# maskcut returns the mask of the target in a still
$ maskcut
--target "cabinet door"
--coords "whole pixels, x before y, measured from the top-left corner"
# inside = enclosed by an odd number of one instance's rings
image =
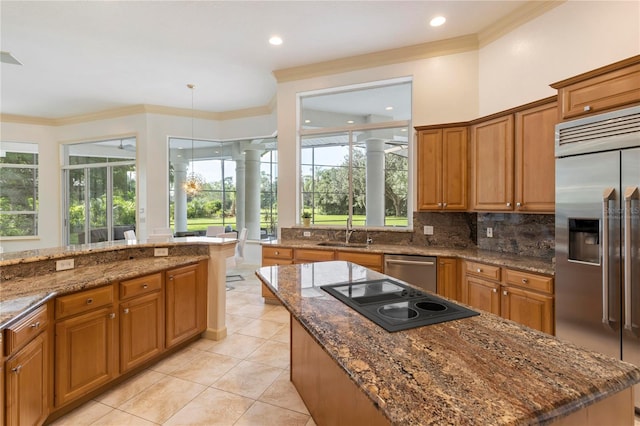
[[[55,404],[57,408],[112,380],[117,375],[116,314],[111,306],[60,321],[56,324],[55,349],[55,363],[56,381]]]
[[[514,161],[513,154],[514,149],[513,132],[513,115],[509,115],[471,126],[471,140],[473,179],[473,209],[491,211],[509,211],[513,209],[513,165]]]
[[[554,320],[553,313],[554,309],[552,296],[544,295],[513,287],[503,287],[502,292],[502,316],[506,318],[527,326],[544,332],[550,334],[554,334]]]
[[[417,178],[418,182],[418,210],[440,210],[442,207],[442,143],[443,132],[440,128],[435,130],[423,130],[418,132],[418,144],[417,148],[418,164]]]
[[[553,213],[555,209],[555,126],[557,120],[557,107],[555,102],[515,114],[515,210],[523,212],[544,212]]]
[[[467,302],[466,303],[473,307],[498,315],[500,315],[500,284],[494,283],[473,277],[467,276],[465,282]]]
[[[442,139],[442,200],[443,209],[448,210],[465,210],[467,206],[467,130],[465,126],[458,128],[449,128],[443,130]]]
[[[167,272],[166,283],[166,347],[168,348],[192,337],[203,331],[206,327],[206,279],[198,276],[198,265],[192,265]]]
[[[163,301],[161,292],[157,291],[147,295],[138,297],[120,305],[120,370],[124,372],[160,354],[164,347],[164,332]]]
[[[48,333],[45,331],[36,337],[6,363],[7,370],[6,385],[6,422],[7,426],[18,425],[41,425],[48,415],[48,398],[49,392],[48,385],[48,366],[49,358],[47,349]]]
[[[368,268],[374,270],[378,272],[383,272],[384,267],[383,262],[383,255],[375,253],[352,252],[346,251],[336,251],[335,256],[336,260],[348,261]]]
[[[456,258],[450,258],[438,257],[437,264],[437,293],[445,297],[455,300],[459,300],[460,286],[458,276],[458,262]]]
[[[294,263],[306,263],[320,261],[327,261],[334,260],[335,255],[333,250],[326,250],[304,249],[294,249]]]

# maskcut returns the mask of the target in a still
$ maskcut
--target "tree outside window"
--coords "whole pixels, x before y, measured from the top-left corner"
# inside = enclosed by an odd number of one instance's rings
[[[21,237],[38,235],[38,145],[31,143],[24,143],[2,142],[0,149],[0,237]]]

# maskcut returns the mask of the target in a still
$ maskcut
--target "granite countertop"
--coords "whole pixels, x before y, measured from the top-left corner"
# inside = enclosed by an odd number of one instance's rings
[[[334,261],[309,264],[264,267],[257,271],[258,277],[272,289],[281,302],[350,378],[379,408],[392,424],[520,424],[543,423],[568,414],[640,382],[640,368],[595,352],[587,351],[553,337],[483,311],[479,316],[392,333],[386,331],[320,289],[321,285],[385,278],[385,276],[352,263]]]
[[[84,267],[31,277],[18,278],[2,282],[0,290],[0,329],[4,328],[22,317],[51,298],[56,296],[109,284],[115,282],[162,271],[168,269],[208,259],[206,255],[190,256],[149,257]]]
[[[553,261],[536,257],[530,257],[507,253],[476,249],[460,249],[441,247],[419,246],[392,244],[373,244],[363,247],[359,243],[348,247],[332,246],[320,246],[321,241],[303,240],[274,241],[262,244],[266,246],[308,248],[327,250],[360,251],[370,253],[393,254],[421,255],[426,256],[456,257],[467,260],[488,263],[495,265],[517,269],[529,272],[550,275],[555,275],[555,266]]]

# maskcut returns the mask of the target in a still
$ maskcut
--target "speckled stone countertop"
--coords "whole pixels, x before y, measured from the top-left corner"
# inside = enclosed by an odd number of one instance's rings
[[[392,244],[373,244],[366,246],[355,244],[349,247],[319,246],[320,241],[304,240],[288,240],[263,243],[263,245],[275,247],[285,247],[308,248],[327,250],[338,250],[359,251],[371,253],[394,254],[401,254],[431,256],[453,257],[517,269],[529,272],[551,275],[555,275],[555,268],[553,261],[535,257],[520,256],[512,254],[476,249],[460,249],[441,247],[432,247]]]
[[[237,243],[236,239],[230,239],[199,237],[185,237],[159,241],[120,241],[3,253],[0,258],[0,329],[5,328],[48,300],[56,296],[100,286],[173,268],[208,259],[208,246],[213,244],[224,245]],[[75,261],[75,269],[55,272],[55,260],[72,257]],[[168,247],[169,257],[154,257],[153,249],[159,247]]]
[[[392,424],[403,425],[432,424],[477,424],[490,425],[547,423],[640,382],[640,369],[604,355],[584,350],[551,336],[484,312],[478,316],[392,333],[386,331],[322,290],[321,285],[379,279],[386,276],[351,263],[334,261],[309,264],[264,267],[257,271],[258,277],[270,287],[283,304],[328,354],[379,408]]]

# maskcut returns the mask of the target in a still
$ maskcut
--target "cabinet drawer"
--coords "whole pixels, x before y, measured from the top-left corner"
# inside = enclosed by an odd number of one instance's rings
[[[302,249],[295,249],[295,261],[329,261],[334,259],[334,250],[324,250]]]
[[[21,347],[33,338],[37,336],[40,332],[46,328],[48,321],[47,305],[42,305],[33,312],[19,322],[12,325],[5,330],[5,340],[6,338],[5,355],[8,356]]]
[[[85,312],[98,308],[112,304],[114,300],[113,287],[109,285],[65,296],[56,298],[56,319],[58,319]]]
[[[480,276],[491,280],[500,281],[501,277],[501,272],[500,267],[481,263],[465,261],[465,270],[467,274],[472,275]]]
[[[268,258],[263,258],[262,261],[262,266],[267,267],[265,266],[284,265],[288,265],[293,263],[293,259],[288,259]]]
[[[511,285],[539,291],[551,294],[553,294],[553,278],[545,276],[507,269],[505,269],[505,283]]]
[[[367,267],[382,268],[383,262],[381,254],[374,254],[368,253],[356,252],[336,251],[336,260],[350,261],[359,265]]]
[[[267,247],[262,247],[262,256],[265,258],[292,259],[293,257],[293,249],[289,248]]]
[[[150,275],[126,281],[121,282],[119,288],[120,299],[124,299],[151,292],[162,289],[162,276],[161,272],[156,274]]]

